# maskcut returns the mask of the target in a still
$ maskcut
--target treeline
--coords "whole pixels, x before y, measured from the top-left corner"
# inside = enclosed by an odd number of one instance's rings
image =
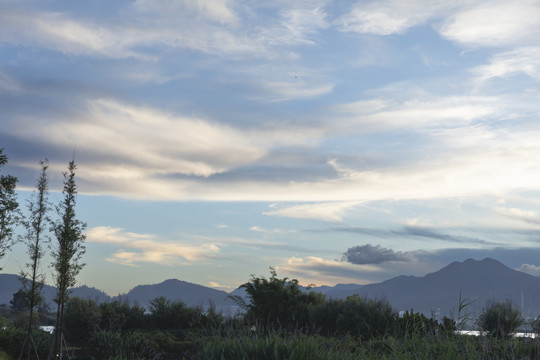
[[[455,333],[457,322],[446,317],[439,321],[411,310],[400,316],[385,299],[371,299],[352,296],[342,300],[330,299],[319,293],[301,291],[297,281],[278,277],[273,269],[268,277],[253,277],[242,287],[246,290],[247,298],[233,298],[245,311],[232,316],[216,311],[215,307],[189,307],[180,301],[171,301],[163,297],[153,298],[147,309],[121,301],[99,303],[90,299],[72,298],[66,303],[64,315],[65,353],[69,358],[86,359],[332,359],[406,359],[429,358],[446,359],[535,358],[540,355],[539,339],[515,339],[511,335],[522,322],[519,312],[508,303],[488,303],[477,323],[485,332],[482,337],[461,336]],[[0,347],[14,358],[21,351],[28,319],[23,316],[28,313],[23,305],[13,300],[11,325],[0,334]],[[35,330],[36,356],[46,356],[54,337],[49,333]],[[34,327],[39,324],[36,317],[32,322]],[[461,310],[466,311],[466,304]]]

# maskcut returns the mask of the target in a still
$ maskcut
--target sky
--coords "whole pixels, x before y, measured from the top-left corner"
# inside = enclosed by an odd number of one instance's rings
[[[248,281],[251,275],[268,276],[272,266],[280,277],[297,278],[301,284],[374,283],[402,274],[422,276],[455,261],[492,257],[512,268],[540,276],[540,3],[536,1],[459,1],[407,0],[352,1],[301,0],[293,1],[215,0],[57,1],[0,0],[0,146],[10,159],[0,174],[18,176],[18,195],[23,211],[39,177],[39,160],[49,159],[50,201],[61,202],[62,174],[73,157],[77,165],[77,217],[86,223],[86,252],[78,283],[98,288],[114,296],[140,284],[151,284],[174,278],[229,291]],[[18,244],[0,262],[6,273],[19,273],[27,261],[24,245]],[[42,271],[51,277],[49,257],[43,260]]]

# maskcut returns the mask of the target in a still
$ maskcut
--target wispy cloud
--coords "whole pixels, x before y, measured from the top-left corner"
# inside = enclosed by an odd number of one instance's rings
[[[347,212],[360,204],[356,202],[328,202],[326,203],[306,204],[286,206],[288,205],[274,205],[273,210],[262,213],[265,215],[277,216],[304,219],[311,219],[332,222],[339,222],[343,221],[343,217],[347,216]]]
[[[382,1],[358,1],[352,8],[350,12],[339,19],[337,23],[343,31],[367,34],[386,35],[397,34],[405,32],[411,27],[425,24],[430,18],[439,17],[445,14],[460,2],[453,2],[417,0],[413,1],[386,0]]]
[[[329,260],[313,256],[304,258],[292,257],[287,259],[286,263],[280,265],[276,267],[277,270],[285,273],[289,276],[301,279],[304,285],[314,284],[318,286],[328,284],[335,284],[338,282],[347,282],[359,284],[365,284],[371,282],[364,278],[371,273],[385,272],[382,268],[372,264],[354,265],[334,260]]]
[[[441,233],[430,228],[423,226],[414,226],[410,225],[404,227],[404,232],[400,233],[404,234],[417,237],[423,237],[438,240],[457,243],[487,244],[494,244],[490,242],[480,239],[467,236],[456,235],[452,235]]]
[[[497,78],[504,78],[521,74],[525,74],[537,80],[540,79],[540,47],[536,46],[529,46],[527,47],[521,47],[505,52],[494,55],[490,60],[489,64],[476,67],[472,71],[477,77],[479,85],[490,79]]]
[[[540,224],[540,216],[536,212],[529,210],[525,210],[517,208],[498,207],[494,209],[495,212],[504,216],[508,218],[521,221],[533,225],[536,229]]]
[[[107,259],[107,261],[129,266],[137,266],[141,263],[151,263],[170,266],[179,264],[186,260],[190,262],[200,261],[212,258],[216,256],[220,250],[218,246],[209,243],[195,244],[184,243],[180,241],[176,242],[166,241],[161,241],[157,236],[150,234],[142,234],[125,231],[124,229],[112,227],[95,227],[87,231],[87,242],[103,243],[116,246],[120,248]]]

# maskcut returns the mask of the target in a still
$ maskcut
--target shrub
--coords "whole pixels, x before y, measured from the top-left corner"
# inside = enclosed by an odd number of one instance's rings
[[[366,339],[384,335],[388,333],[395,327],[397,315],[387,301],[383,299],[375,299],[362,298],[357,295],[347,297],[345,300],[331,299],[322,304],[313,308],[311,312],[311,317],[312,325],[315,331],[326,336],[340,335],[349,335]]]
[[[262,277],[256,277],[252,276],[251,281],[241,286],[247,292],[250,302],[247,306],[248,311],[247,316],[257,322],[264,327],[298,328],[306,328],[309,324],[309,317],[310,307],[325,302],[324,295],[318,293],[310,292],[305,293],[300,290],[297,279],[290,280],[287,278],[279,279],[274,269],[270,268],[271,275],[269,279]]]
[[[26,330],[12,327],[8,327],[4,329],[0,329],[0,349],[4,351],[9,355],[15,358],[19,357],[22,348],[26,337]],[[33,341],[35,346],[35,350],[38,354],[40,358],[47,358],[49,347],[52,337],[49,333],[39,330],[34,330],[33,335]]]
[[[113,331],[132,330],[146,328],[147,323],[143,308],[137,305],[131,305],[126,302],[121,302],[117,300],[111,302],[107,302],[100,304],[101,320],[100,329]]]
[[[432,318],[427,318],[424,314],[420,313],[416,313],[412,310],[405,312],[401,318],[399,318],[397,330],[400,337],[410,338],[420,336],[430,335],[431,336],[435,335],[440,329],[438,322]]]
[[[515,332],[516,328],[523,324],[524,321],[518,309],[514,308],[509,300],[505,302],[500,302],[488,303],[487,307],[482,312],[478,320],[478,324],[482,330],[486,332],[488,336],[499,338],[505,338],[510,336]]]
[[[70,339],[78,341],[79,340],[88,339],[94,331],[98,330],[101,319],[101,313],[99,308],[95,301],[88,299],[84,299],[77,297],[73,297],[67,302],[64,314],[64,322],[66,337]]]

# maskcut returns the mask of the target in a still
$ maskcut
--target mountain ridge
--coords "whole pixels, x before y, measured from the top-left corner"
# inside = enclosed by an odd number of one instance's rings
[[[459,306],[459,298],[473,301],[466,311],[478,314],[489,300],[511,300],[515,306],[522,307],[523,314],[530,317],[540,315],[540,278],[508,267],[493,258],[485,258],[481,260],[468,259],[462,262],[455,261],[438,270],[422,276],[401,275],[381,282],[367,285],[343,284],[316,287],[311,290],[323,293],[328,298],[342,299],[355,294],[375,298],[386,298],[397,311],[412,310],[440,317],[444,315],[451,316]],[[97,289],[83,286],[74,289],[71,295],[94,299],[98,302],[116,300],[136,303],[146,308],[150,301],[160,295],[171,301],[182,301],[189,306],[215,306],[220,309],[226,309],[235,305],[228,295],[246,296],[244,289],[236,289],[230,293],[220,290],[176,279],[168,279],[158,284],[138,285],[126,293],[112,297]],[[13,294],[20,286],[18,275],[0,274],[0,303],[9,304]],[[51,302],[54,295],[54,288],[46,285],[46,300]],[[11,291],[6,286],[8,277],[11,277]]]

